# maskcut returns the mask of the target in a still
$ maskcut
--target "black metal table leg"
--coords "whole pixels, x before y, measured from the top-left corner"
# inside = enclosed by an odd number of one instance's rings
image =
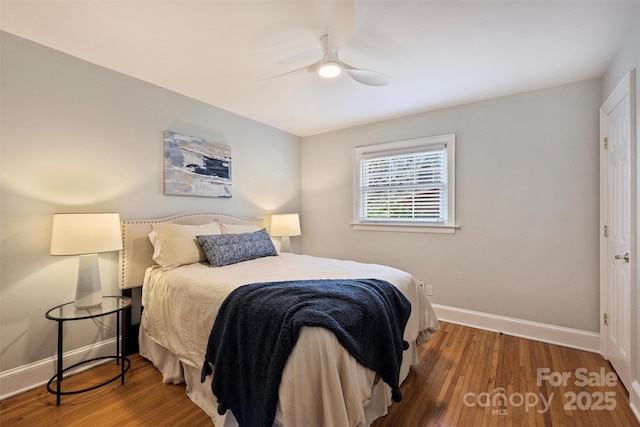
[[[56,405],[59,406],[61,399],[61,384],[63,372],[63,321],[59,319],[58,324],[58,340],[57,371],[57,378],[56,401]]]

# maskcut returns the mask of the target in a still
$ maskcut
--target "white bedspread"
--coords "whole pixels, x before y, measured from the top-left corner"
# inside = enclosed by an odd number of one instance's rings
[[[386,280],[395,285],[411,303],[412,311],[405,330],[404,339],[413,343],[418,337],[429,338],[431,333],[439,328],[437,319],[423,289],[417,285],[413,276],[400,270],[386,266],[284,253],[276,257],[266,257],[214,269],[205,264],[193,264],[166,271],[156,267],[148,269],[144,280],[142,326],[146,334],[156,343],[176,354],[183,363],[199,369],[203,363],[208,338],[220,305],[232,290],[244,284],[285,280],[336,278],[376,278]],[[339,343],[333,334],[320,328],[303,328],[284,370],[279,392],[279,404],[275,422],[279,425],[290,426],[304,425],[345,426],[368,425],[363,407],[371,399],[375,373],[357,363]],[[391,404],[389,394],[386,405]]]

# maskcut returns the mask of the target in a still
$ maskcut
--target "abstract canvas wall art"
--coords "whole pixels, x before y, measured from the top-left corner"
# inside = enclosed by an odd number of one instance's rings
[[[166,130],[164,134],[165,146],[165,194],[172,195],[182,195],[229,198],[232,196],[231,187],[232,183],[231,178],[231,147],[226,144],[195,137],[183,135]]]

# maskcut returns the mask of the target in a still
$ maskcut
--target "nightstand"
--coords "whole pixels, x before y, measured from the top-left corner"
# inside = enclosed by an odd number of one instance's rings
[[[50,309],[45,315],[48,319],[58,321],[57,364],[57,373],[47,382],[47,390],[51,393],[56,395],[56,404],[60,405],[61,395],[76,394],[96,389],[120,378],[124,386],[125,374],[130,366],[130,361],[125,355],[124,348],[121,348],[121,334],[123,343],[125,340],[126,327],[121,333],[122,313],[131,306],[131,298],[122,296],[105,296],[101,306],[85,309],[77,309],[72,301]],[[63,322],[96,318],[111,314],[116,314],[116,352],[114,356],[106,356],[95,358],[80,362],[63,369]],[[97,385],[79,390],[69,391],[61,391],[61,383],[65,372],[81,365],[104,359],[114,359],[121,368],[119,374]],[[52,388],[52,383],[56,381],[56,389]]]

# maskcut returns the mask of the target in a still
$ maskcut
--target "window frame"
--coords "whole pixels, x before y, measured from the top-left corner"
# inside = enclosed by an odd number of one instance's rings
[[[414,232],[442,233],[453,234],[459,227],[455,222],[455,134],[446,134],[437,136],[425,137],[409,140],[397,141],[357,147],[354,148],[353,167],[353,220],[352,225],[355,230],[395,231]],[[445,144],[447,177],[445,192],[446,196],[446,217],[444,223],[394,220],[377,221],[373,220],[362,221],[359,216],[361,195],[360,176],[360,160],[364,158],[381,157],[397,154],[417,153],[421,151],[433,150]]]

